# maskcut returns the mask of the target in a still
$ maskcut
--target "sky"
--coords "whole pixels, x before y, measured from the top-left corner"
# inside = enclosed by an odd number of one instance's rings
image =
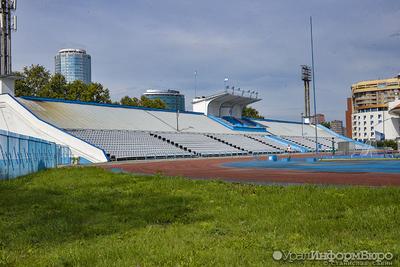
[[[190,111],[195,85],[194,72],[197,71],[197,95],[208,95],[223,91],[225,76],[229,79],[229,85],[248,90],[257,90],[262,100],[253,105],[264,117],[277,119],[300,120],[300,114],[304,109],[304,91],[300,73],[300,64],[311,64],[309,16],[313,18],[317,112],[325,114],[328,120],[343,119],[346,106],[346,98],[351,95],[350,85],[361,80],[394,77],[400,72],[400,0],[227,0],[111,0],[19,0],[16,14],[18,18],[18,30],[13,37],[13,70],[18,71],[30,64],[41,64],[54,73],[54,57],[60,48],[85,48],[92,58],[92,80],[103,84],[109,89],[113,100],[119,100],[123,95],[139,96],[147,89],[177,89],[186,95],[186,106]]]

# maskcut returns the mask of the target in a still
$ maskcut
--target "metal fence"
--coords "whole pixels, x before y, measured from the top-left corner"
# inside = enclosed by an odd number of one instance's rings
[[[71,150],[67,147],[63,146],[37,138],[0,130],[0,179],[6,179],[13,178],[35,172],[43,169],[56,167],[59,165],[67,165],[71,164]]]

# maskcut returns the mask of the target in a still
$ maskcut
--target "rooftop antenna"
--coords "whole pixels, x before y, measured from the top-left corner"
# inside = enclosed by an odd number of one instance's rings
[[[11,14],[16,11],[17,4],[17,0],[1,0],[0,13],[0,93],[8,93],[14,96],[14,89],[15,77],[12,72],[11,47],[11,33],[17,30],[17,17]]]

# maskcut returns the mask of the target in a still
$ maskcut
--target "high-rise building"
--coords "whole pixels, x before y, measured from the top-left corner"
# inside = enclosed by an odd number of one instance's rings
[[[325,115],[323,114],[316,114],[314,118],[314,116],[311,117],[311,123],[315,124],[315,122],[318,124],[325,122]]]
[[[176,90],[158,90],[148,89],[143,95],[150,99],[154,100],[155,99],[159,99],[163,101],[166,105],[166,109],[174,110],[185,111],[185,98],[183,94],[180,94],[180,92]]]
[[[351,86],[352,94],[352,112],[351,119],[352,121],[351,126],[352,138],[361,141],[374,140],[378,124],[389,124],[392,116],[388,113],[388,103],[396,100],[400,89],[400,76],[396,76],[398,77],[385,79],[363,81],[356,83]]]
[[[61,74],[65,77],[67,82],[72,82],[76,80],[79,80],[87,84],[91,82],[91,55],[87,54],[85,50],[81,49],[61,49],[55,57],[55,72]]]
[[[330,122],[330,129],[336,133],[342,135],[344,135],[344,131],[343,122],[340,120],[334,120]]]

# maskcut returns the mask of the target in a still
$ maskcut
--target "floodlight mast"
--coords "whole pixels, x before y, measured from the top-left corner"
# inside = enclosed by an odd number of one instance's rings
[[[310,83],[312,75],[311,72],[311,68],[307,65],[301,65],[301,71],[302,77],[301,77],[304,83],[304,99],[305,103],[304,118],[306,118],[310,119],[311,115],[310,106]]]
[[[1,0],[0,19],[0,77],[10,76],[12,75],[11,52],[11,32],[16,31],[17,27],[17,21],[16,17],[11,14],[16,10],[17,4],[17,0]]]

